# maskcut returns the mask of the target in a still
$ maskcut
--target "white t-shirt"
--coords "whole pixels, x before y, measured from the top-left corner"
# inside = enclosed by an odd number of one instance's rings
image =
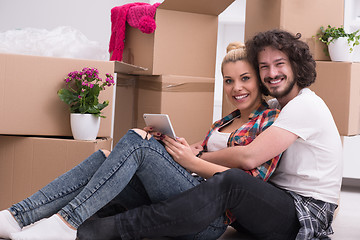
[[[227,143],[231,133],[229,133],[219,132],[218,129],[215,129],[209,138],[207,145],[207,150],[210,152],[217,151],[222,149],[227,148]]]
[[[283,154],[278,167],[271,178],[271,182],[283,189],[290,190],[300,195],[336,204],[339,198],[342,176],[342,149],[340,137],[332,116],[328,108],[321,98],[308,88],[303,88],[298,95],[283,107],[279,116],[273,125],[274,126],[287,130],[295,134],[299,137]],[[270,103],[272,108],[278,102],[275,100]]]

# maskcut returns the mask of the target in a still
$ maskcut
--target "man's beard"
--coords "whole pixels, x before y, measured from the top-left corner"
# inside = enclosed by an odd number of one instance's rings
[[[273,97],[277,98],[281,98],[289,94],[295,85],[295,81],[294,78],[291,82],[287,82],[287,85],[286,85],[284,90],[280,91],[277,90],[278,87],[269,88],[267,87],[268,90],[270,95]],[[284,80],[288,80],[287,76],[285,75],[278,75],[274,78],[272,78],[268,77],[263,80],[266,82],[270,81],[274,79],[274,80],[284,78]]]

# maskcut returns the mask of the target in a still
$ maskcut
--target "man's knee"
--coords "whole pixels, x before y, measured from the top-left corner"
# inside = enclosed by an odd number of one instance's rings
[[[234,168],[233,168],[218,174],[219,175],[215,177],[219,179],[218,180],[222,188],[231,188],[235,185],[237,185],[244,182],[243,180],[244,176],[245,178],[248,177],[248,174],[242,170]]]
[[[145,139],[149,140],[151,136],[148,132],[144,131],[145,130],[134,128],[136,129],[131,129],[134,131],[138,134],[144,139]]]

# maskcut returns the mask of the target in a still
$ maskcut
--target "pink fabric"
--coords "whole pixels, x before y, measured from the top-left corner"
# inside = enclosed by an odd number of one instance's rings
[[[128,22],[130,26],[140,29],[143,32],[149,34],[155,31],[156,25],[154,18],[156,10],[160,3],[156,3],[152,5],[145,3],[130,3],[124,5],[112,8],[111,13],[111,34],[109,46],[109,52],[112,53],[110,60],[116,60],[121,61],[124,48],[125,31],[126,27],[126,22]]]

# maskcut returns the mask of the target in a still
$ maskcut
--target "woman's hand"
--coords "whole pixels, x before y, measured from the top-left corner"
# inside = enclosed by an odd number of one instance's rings
[[[192,149],[189,145],[184,138],[179,138],[175,140],[167,136],[161,138],[164,143],[166,149],[176,162],[177,162],[181,165],[186,169],[199,175],[205,178],[211,178],[215,173],[224,171],[230,168],[211,163],[199,158],[195,156]]]
[[[148,133],[148,134],[152,135],[155,139],[160,141],[162,138],[162,133],[160,132],[154,131],[154,128],[150,126],[147,126],[142,129]]]
[[[197,160],[196,156],[194,154],[193,150],[184,138],[178,138],[175,140],[167,136],[164,136],[161,138],[165,145],[166,149],[176,162],[177,162],[185,168],[190,169],[191,171],[191,166],[193,162]]]
[[[195,143],[191,145],[190,146],[194,155],[196,156],[199,152],[203,150],[202,141]]]

